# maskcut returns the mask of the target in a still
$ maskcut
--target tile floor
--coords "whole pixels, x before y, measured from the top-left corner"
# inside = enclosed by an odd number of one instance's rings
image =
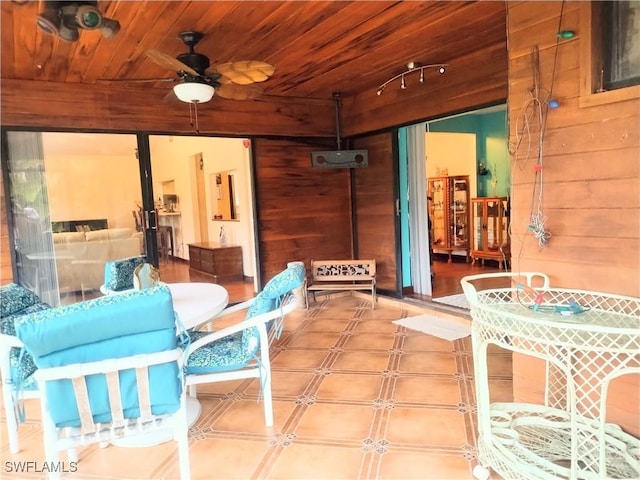
[[[257,380],[234,381],[200,387],[198,394],[203,413],[190,431],[190,459],[192,479],[350,479],[471,479],[476,460],[475,438],[476,434],[472,356],[469,337],[451,342],[393,325],[392,320],[427,312],[442,316],[449,314],[381,297],[377,308],[372,310],[367,296],[343,294],[321,298],[307,310],[297,310],[287,318],[283,335],[271,348],[275,425],[270,428],[265,427]],[[176,479],[178,475],[176,445],[171,442],[154,447],[134,448],[90,446],[80,451],[77,472],[62,477],[76,479]],[[15,461],[43,461],[43,451],[37,401],[27,400],[28,421],[20,427],[21,453],[11,455],[6,441],[6,423],[3,409],[0,430],[1,479],[41,478],[43,474],[9,472]],[[489,353],[491,400],[511,400],[511,358],[507,352],[496,350]],[[468,323],[468,317],[463,314],[450,319]]]

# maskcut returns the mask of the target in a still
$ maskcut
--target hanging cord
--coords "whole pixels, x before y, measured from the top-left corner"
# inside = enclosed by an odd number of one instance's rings
[[[554,53],[554,59],[548,95],[547,100],[541,103],[539,93],[539,81],[540,71],[539,52],[536,46],[534,53],[534,72],[535,94],[538,99],[538,108],[540,129],[538,137],[538,160],[535,168],[536,180],[536,184],[538,188],[538,197],[537,210],[533,212],[533,197],[532,200],[532,210],[529,228],[533,233],[538,242],[540,250],[546,247],[552,234],[545,229],[546,216],[543,213],[543,156],[544,136],[546,132],[546,124],[548,116],[549,105],[549,101],[553,99],[553,90],[558,54],[558,49],[560,36],[557,35]],[[561,32],[561,27],[565,2],[562,0],[557,31]],[[535,196],[535,185],[532,195]]]
[[[536,163],[534,167],[535,174],[534,185],[532,192],[529,229],[537,240],[540,251],[546,247],[551,237],[551,233],[546,230],[545,225],[547,219],[543,211],[544,185],[543,160],[544,138],[549,106],[552,96],[558,56],[558,49],[560,37],[557,35],[549,91],[544,91],[540,86],[540,63],[538,46],[532,48],[533,87],[529,91],[529,99],[524,103],[523,107],[516,120],[516,139],[514,147],[509,153],[514,157],[515,163],[521,171],[526,167],[532,154],[532,125],[534,121],[538,124],[537,153]],[[559,16],[557,32],[561,30],[565,1],[563,0]],[[517,154],[523,144],[523,139],[527,140],[527,148],[523,157],[519,159]],[[520,252],[520,256],[524,245],[522,242]]]

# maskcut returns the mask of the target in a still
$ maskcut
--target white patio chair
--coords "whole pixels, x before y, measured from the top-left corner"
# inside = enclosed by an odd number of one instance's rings
[[[250,378],[259,378],[264,402],[265,426],[273,426],[273,415],[269,350],[271,342],[280,334],[285,316],[299,306],[299,300],[291,293],[303,285],[305,274],[304,265],[293,264],[270,280],[264,288],[255,298],[227,308],[207,323],[216,321],[230,315],[247,309],[247,314],[245,320],[212,333],[207,331],[193,331],[189,333],[191,341],[185,365],[186,381],[191,396],[196,397],[196,386],[200,384]]]
[[[48,465],[58,465],[58,455],[60,451],[95,443],[103,443],[127,437],[153,433],[164,434],[168,429],[178,444],[180,479],[186,480],[190,478],[188,431],[184,389],[176,399],[179,408],[170,413],[154,415],[151,394],[154,383],[160,387],[175,380],[177,374],[175,369],[166,369],[164,374],[150,376],[150,367],[175,363],[178,372],[182,371],[182,360],[184,353],[180,348],[174,350],[109,359],[95,362],[74,364],[61,367],[40,368],[35,373],[40,389],[46,392],[41,401],[45,454]],[[98,414],[94,414],[90,383],[96,381],[95,375],[105,376],[109,410]],[[128,372],[132,377],[135,371],[135,377],[138,405],[133,407],[122,402],[123,391],[128,388],[123,378]],[[71,407],[64,412],[51,405],[60,402],[75,407],[75,419]],[[73,387],[66,393],[59,392],[65,387],[54,383],[68,379]],[[59,472],[51,471],[50,479],[60,478]],[[76,461],[71,457],[70,462]]]
[[[15,333],[38,368],[33,375],[37,380],[41,398],[45,452],[48,465],[57,465],[58,451],[94,443],[105,444],[128,437],[156,434],[160,436],[166,433],[178,442],[181,478],[189,479],[188,435],[183,369],[184,350],[178,348],[177,330],[171,293],[166,285],[112,295],[19,317],[15,324]],[[58,478],[60,471],[50,471],[51,478]]]
[[[10,452],[14,454],[20,451],[18,431],[20,404],[16,401],[18,394],[23,399],[39,398],[40,394],[35,379],[31,377],[36,368],[29,354],[20,355],[22,344],[19,339],[12,335],[0,334],[0,374],[2,378],[2,394],[7,424]]]

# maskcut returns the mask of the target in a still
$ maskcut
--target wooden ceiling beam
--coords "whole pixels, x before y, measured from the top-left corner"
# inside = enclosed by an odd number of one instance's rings
[[[1,102],[1,122],[4,127],[29,127],[129,132],[142,131],[160,133],[194,133],[190,120],[189,105],[178,101],[168,104],[163,98],[171,87],[166,90],[110,85],[90,85],[3,79]],[[227,100],[214,97],[212,101],[199,106],[198,113],[200,134],[319,137],[330,137],[335,135],[335,117],[333,99],[315,100],[264,96],[257,100],[239,101]]]

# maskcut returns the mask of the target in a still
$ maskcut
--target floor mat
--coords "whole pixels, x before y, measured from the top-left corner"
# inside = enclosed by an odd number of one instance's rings
[[[448,320],[443,318],[425,314],[425,315],[410,317],[395,320],[391,323],[415,330],[447,340],[451,341],[471,335],[471,326]]]
[[[443,297],[431,299],[435,302],[441,303],[469,310],[470,308],[469,304],[464,294],[454,294],[456,295],[451,295]]]

